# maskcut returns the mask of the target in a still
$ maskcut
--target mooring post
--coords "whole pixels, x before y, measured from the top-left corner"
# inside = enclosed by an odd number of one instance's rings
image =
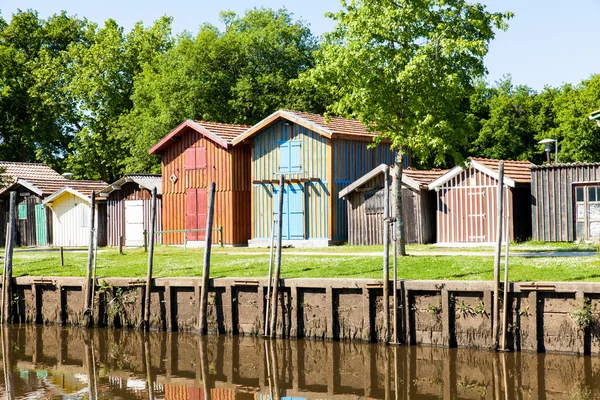
[[[507,209],[506,222],[506,230],[505,237],[506,235],[505,252],[504,275],[503,307],[502,324],[502,331],[501,350],[506,351],[507,349],[507,343],[506,339],[508,327],[508,313],[510,308],[512,311],[512,305],[509,305],[508,295],[509,287],[508,277],[509,255],[510,233],[510,220],[509,209]]]
[[[64,250],[63,246],[60,246],[60,266],[63,267],[64,265]]]
[[[389,220],[390,216],[390,201],[389,172],[389,168],[387,165],[384,171],[385,178],[384,179],[384,212],[383,235],[383,299],[384,321],[384,343],[389,344],[390,321],[389,302],[389,256],[390,222]]]
[[[494,314],[493,323],[494,347],[497,351],[499,347],[500,319],[500,299],[499,295],[500,279],[500,262],[502,243],[503,214],[504,206],[504,162],[500,160],[498,167],[498,206],[497,223],[496,246],[494,265]]]
[[[10,193],[9,219],[7,232],[5,254],[3,278],[3,285],[2,289],[3,293],[2,304],[2,321],[5,323],[11,321],[11,306],[12,272],[12,262],[16,236],[16,192],[12,191]]]
[[[280,174],[277,218],[278,223],[277,226],[277,246],[275,270],[272,287],[273,286],[271,303],[270,332],[270,337],[273,338],[276,336],[277,310],[278,291],[279,285],[282,252],[283,214],[283,209],[285,185],[285,178],[284,174]]]
[[[123,253],[123,236],[121,235],[118,240],[118,252],[121,256]],[[145,239],[146,233],[146,231],[144,231],[144,250],[147,251],[146,242],[146,237]]]
[[[269,322],[270,300],[272,280],[272,265],[273,261],[274,245],[275,229],[276,223],[273,219],[271,228],[270,251],[269,258],[268,279],[268,283],[266,297],[266,306],[264,318],[264,336],[268,336],[269,328]]]
[[[157,190],[155,186],[152,191],[151,212],[149,247],[147,269],[147,273],[145,293],[144,314],[144,329],[149,331],[150,325],[150,305],[151,299],[152,277],[153,266],[154,246],[155,235],[156,217],[157,195]]]
[[[90,231],[88,251],[87,269],[86,276],[85,302],[84,306],[85,326],[89,327],[94,317],[90,315],[91,311],[91,304],[92,300],[91,296],[92,280],[92,269],[93,263],[94,243],[95,211],[95,191],[92,191],[90,201],[90,210],[89,223]]]
[[[215,182],[211,182],[210,186],[208,202],[208,212],[205,236],[206,243],[205,248],[203,266],[201,293],[200,316],[200,334],[204,336],[207,332],[207,307],[210,272],[210,261],[212,241],[212,232],[214,213],[214,209],[215,189],[216,185]]]

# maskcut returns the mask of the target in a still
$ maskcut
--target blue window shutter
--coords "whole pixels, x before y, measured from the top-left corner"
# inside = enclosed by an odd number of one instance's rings
[[[282,142],[279,147],[280,151],[280,168],[279,168],[281,173],[289,173],[290,171],[290,142]]]
[[[302,154],[301,141],[291,141],[290,144],[290,172],[301,172],[301,164]]]

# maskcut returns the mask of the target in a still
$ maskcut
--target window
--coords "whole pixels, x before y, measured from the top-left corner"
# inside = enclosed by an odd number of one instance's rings
[[[21,219],[27,219],[27,205],[26,203],[22,203],[18,205],[18,218]]]
[[[206,147],[192,147],[185,150],[184,155],[184,162],[185,170],[194,170],[205,169],[207,166]]]
[[[279,171],[282,173],[297,173],[302,171],[301,162],[302,154],[301,150],[301,146],[302,142],[299,140],[292,141],[286,141],[280,142],[279,148],[280,150],[280,164]]]

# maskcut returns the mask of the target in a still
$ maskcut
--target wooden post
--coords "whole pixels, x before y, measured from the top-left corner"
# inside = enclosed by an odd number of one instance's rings
[[[268,336],[269,329],[269,321],[270,301],[272,278],[272,267],[274,248],[274,244],[275,230],[276,222],[273,220],[271,228],[270,253],[269,259],[268,278],[267,294],[266,295],[267,298],[266,303],[264,322],[264,336]]]
[[[278,222],[277,227],[277,247],[275,271],[273,282],[273,287],[271,303],[270,332],[270,337],[273,338],[276,336],[277,308],[278,292],[282,253],[282,243],[283,223],[282,219],[283,215],[284,191],[285,189],[284,174],[280,175],[277,218]]]
[[[148,234],[147,230],[144,230],[144,234],[143,232],[144,238],[144,242],[143,244],[144,248],[144,252],[147,252],[148,250]]]
[[[146,286],[145,291],[145,302],[144,325],[145,330],[149,330],[150,326],[150,303],[151,299],[152,277],[154,247],[155,235],[156,217],[157,195],[157,190],[155,186],[152,191],[151,212],[149,247],[147,270]]]
[[[118,240],[118,252],[121,256],[123,253],[123,236],[121,235]],[[147,251],[146,240],[146,231],[144,231],[144,249],[145,253]]]
[[[397,267],[397,241],[394,236],[393,245],[393,303],[394,311],[393,315],[394,321],[393,325],[394,329],[393,343],[398,344],[400,343],[399,334],[399,327],[398,308],[398,304]],[[395,231],[395,224],[393,228]]]
[[[3,279],[3,285],[2,289],[3,293],[2,304],[2,323],[10,322],[11,318],[11,305],[12,271],[12,264],[13,254],[16,236],[16,192],[12,191],[10,193],[9,218],[6,242],[4,266]]]
[[[200,334],[204,336],[207,332],[207,307],[210,272],[210,261],[212,241],[212,232],[214,212],[215,186],[216,188],[215,182],[211,182],[210,186],[208,202],[208,212],[205,236],[206,243],[205,247],[203,267],[200,307]]]
[[[506,224],[506,230],[505,237],[506,235],[505,254],[504,277],[503,309],[502,322],[502,333],[501,350],[506,351],[507,347],[506,337],[508,326],[508,314],[509,308],[512,309],[512,307],[508,302],[508,292],[509,288],[508,277],[509,253],[510,233],[510,217],[507,209]]]
[[[499,294],[500,278],[500,262],[502,242],[503,213],[504,205],[504,162],[500,160],[498,168],[498,205],[497,224],[496,247],[494,265],[494,309],[493,328],[495,349],[498,349],[499,343],[499,336],[500,314],[499,310],[500,302]]]
[[[93,320],[94,314],[95,295],[95,291],[97,272],[97,268],[98,246],[98,229],[95,230],[94,249],[94,253],[93,272],[92,281],[93,283],[91,293],[91,314]]]
[[[91,191],[89,224],[90,232],[88,252],[86,279],[86,287],[84,308],[85,326],[89,327],[93,319],[91,315],[91,292],[92,284],[96,284],[92,280],[92,270],[94,246],[94,237],[95,215],[95,191]]]
[[[63,246],[60,246],[60,263],[61,267],[64,267],[64,250]]]
[[[390,215],[390,205],[389,174],[389,167],[386,166],[384,174],[385,175],[384,182],[384,211],[383,234],[383,298],[384,320],[384,343],[388,345],[389,341],[390,323],[389,319],[390,315],[389,310],[389,249],[390,223],[389,219]]]
[[[399,148],[396,153],[395,165],[396,169],[396,173],[394,177],[395,185],[394,190],[396,199],[395,210],[395,216],[397,220],[396,232],[397,238],[399,255],[406,256],[405,240],[404,217],[402,212],[403,208],[402,189],[402,179],[404,164],[404,152],[402,148]]]

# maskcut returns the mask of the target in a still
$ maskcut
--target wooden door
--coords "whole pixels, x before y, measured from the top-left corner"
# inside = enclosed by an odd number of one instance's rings
[[[39,247],[44,247],[48,245],[47,236],[47,223],[45,206],[42,204],[35,204],[35,222],[36,244]]]
[[[128,200],[124,202],[125,206],[125,245],[128,247],[132,247],[143,246],[144,242],[143,232],[144,234],[144,209],[143,200]]]
[[[283,213],[282,217],[283,221],[282,232],[282,240],[303,240],[305,237],[305,227],[304,206],[305,198],[303,188],[301,185],[295,184],[284,187],[283,208]],[[279,188],[275,186],[274,191],[275,206],[274,209],[274,219],[277,219],[277,204],[279,193]]]
[[[207,220],[207,192],[205,188],[198,189],[194,188],[186,190],[186,230],[192,230],[205,229]],[[206,235],[204,231],[200,232],[187,232],[187,240],[194,241],[200,241],[205,240]]]

